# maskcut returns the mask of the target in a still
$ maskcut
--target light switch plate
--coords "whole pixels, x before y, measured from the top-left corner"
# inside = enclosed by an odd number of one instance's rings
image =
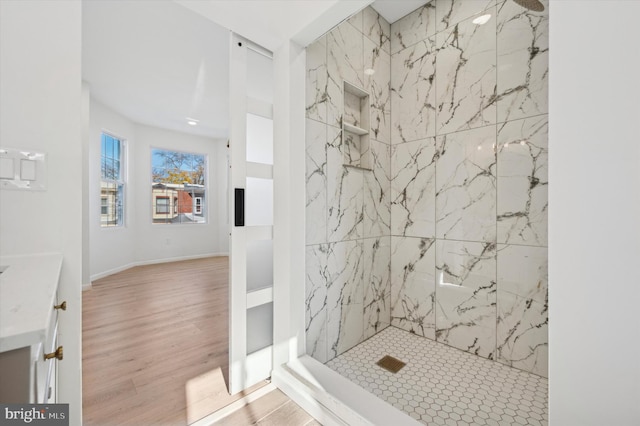
[[[14,158],[8,158],[0,157],[0,179],[13,179],[15,171],[14,170]]]
[[[20,164],[21,164],[20,169],[20,176],[21,180],[28,181],[37,181],[37,173],[36,171],[37,165],[36,161],[28,159],[21,159]]]
[[[38,152],[22,149],[4,148],[0,148],[0,189],[40,191],[46,190],[46,154]]]

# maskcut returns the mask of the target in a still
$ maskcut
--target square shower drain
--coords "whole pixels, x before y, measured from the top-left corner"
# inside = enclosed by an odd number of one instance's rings
[[[386,370],[392,373],[396,373],[403,368],[407,364],[391,356],[386,355],[377,362],[376,364]]]

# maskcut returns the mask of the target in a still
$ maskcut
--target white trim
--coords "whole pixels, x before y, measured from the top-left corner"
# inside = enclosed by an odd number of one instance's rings
[[[227,257],[230,255],[226,252],[222,252],[220,253],[212,253],[196,255],[167,258],[146,260],[137,261],[126,264],[100,273],[94,274],[90,276],[90,281],[94,281],[134,267],[154,264],[167,263],[181,261],[198,259],[212,257]],[[83,284],[83,290],[87,285],[87,284]],[[91,282],[87,286],[91,287]]]
[[[129,168],[129,148],[128,139],[118,136],[116,133],[101,127],[100,136],[100,166],[102,163],[102,136],[106,135],[118,141],[120,145],[120,179],[111,180],[109,179],[103,179],[101,167],[99,167],[100,170],[98,182],[100,186],[100,190],[98,194],[100,198],[100,212],[98,215],[99,220],[98,225],[101,230],[114,229],[123,229],[127,227],[128,222],[127,218],[128,214]],[[121,222],[113,226],[102,226],[102,182],[116,183],[116,187],[122,185],[123,189],[122,212]]]
[[[275,77],[275,93],[279,94],[274,103],[274,291],[274,366],[282,365],[301,355],[305,352],[305,210],[305,144],[299,142],[305,140],[305,103],[304,96],[306,76],[306,52],[301,46],[288,42],[274,53]]]
[[[260,116],[269,119],[273,119],[273,105],[257,99],[247,96],[247,113],[254,115]]]
[[[248,292],[247,297],[246,305],[247,309],[273,302],[273,287],[268,287]]]
[[[329,409],[312,396],[313,392],[306,384],[302,382],[285,366],[274,369],[272,376],[272,382],[277,385],[277,388],[284,393],[293,401],[308,413],[321,424],[327,426],[340,425],[340,426],[348,424],[341,420]]]
[[[247,240],[273,240],[273,226],[267,225],[261,225],[259,226],[249,226],[245,227],[246,229],[246,234]]]
[[[232,195],[229,207],[231,222],[229,230],[231,235],[229,247],[230,256],[229,269],[229,345],[228,349],[229,365],[228,385],[230,394],[235,394],[247,388],[246,381],[246,233],[246,227],[235,226],[235,188],[246,188],[246,114],[247,108],[246,85],[247,76],[246,63],[246,48],[242,47],[245,40],[232,32],[230,39],[229,64],[230,69],[229,84],[229,112],[230,120],[229,133],[230,145],[229,152],[230,164],[229,189]]]
[[[273,363],[273,345],[269,345],[269,346],[262,348],[246,355],[244,367],[245,368],[244,375],[244,384],[246,388],[252,386],[257,383],[270,377],[271,375]]]
[[[317,419],[321,424],[372,425],[417,426],[421,423],[372,394],[309,356],[304,355],[284,366],[274,369],[272,376],[273,383],[295,402]]]
[[[292,37],[291,40],[304,48],[329,31],[335,26],[352,15],[363,9],[375,0],[350,0],[348,1],[337,1],[328,9],[322,14]]]
[[[190,426],[208,426],[216,423],[251,403],[277,389],[272,383],[268,383],[268,384],[256,390],[244,397],[235,401],[232,403],[201,419],[195,422],[190,424]]]
[[[246,162],[246,171],[247,177],[259,178],[262,179],[273,179],[273,166],[271,165],[260,163],[250,162]]]

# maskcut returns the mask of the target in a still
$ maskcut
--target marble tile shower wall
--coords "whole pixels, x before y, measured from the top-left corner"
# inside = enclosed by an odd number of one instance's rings
[[[307,351],[321,361],[326,362],[390,324],[483,357],[547,377],[547,131],[548,15],[525,10],[510,0],[435,0],[389,26],[370,7],[338,27],[308,48],[307,145]],[[340,136],[343,78],[371,92],[372,149],[375,161],[372,173],[342,168]],[[491,15],[482,26],[472,22],[482,15]],[[377,72],[371,77],[364,75],[363,68],[374,68]]]
[[[390,322],[390,144],[391,138],[390,113],[390,25],[369,6],[332,30],[307,48],[306,201],[306,272],[306,327],[308,352],[322,362],[330,360],[388,326]],[[343,80],[369,93],[371,172],[344,166],[345,149],[342,144],[341,131],[343,116],[350,115],[344,109]],[[364,74],[368,68],[375,70],[373,75]]]

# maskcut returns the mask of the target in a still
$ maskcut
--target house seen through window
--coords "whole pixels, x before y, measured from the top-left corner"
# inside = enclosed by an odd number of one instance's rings
[[[206,189],[206,155],[153,148],[151,152],[152,164],[152,222],[159,224],[190,223],[206,223],[205,213]]]
[[[101,133],[101,179],[100,183],[101,197],[100,225],[103,227],[118,227],[124,225],[124,201],[125,187],[124,144],[123,140],[106,133]]]

